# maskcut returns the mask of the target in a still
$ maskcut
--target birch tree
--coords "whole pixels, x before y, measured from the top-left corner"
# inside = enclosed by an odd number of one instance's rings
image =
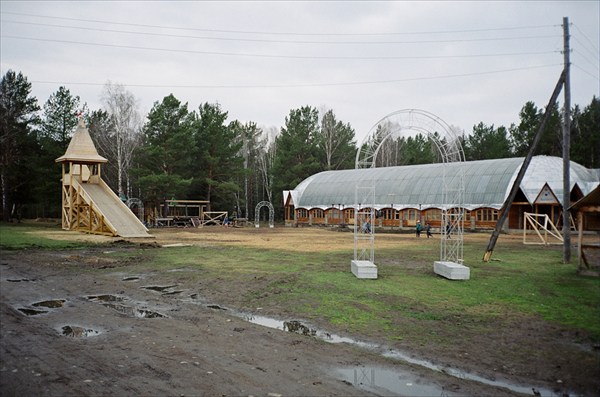
[[[277,130],[274,126],[269,129],[264,130],[262,138],[262,145],[261,143],[262,150],[259,154],[258,159],[258,165],[261,178],[263,192],[267,195],[267,200],[272,203],[273,201],[273,170],[277,145]]]
[[[103,153],[107,155],[110,162],[114,162],[117,168],[117,188],[120,196],[131,194],[131,183],[129,173],[132,166],[133,154],[141,141],[141,133],[142,119],[139,110],[138,101],[132,93],[126,90],[123,85],[109,82],[104,87],[101,98],[103,106],[109,117],[109,129],[101,132],[97,139]]]

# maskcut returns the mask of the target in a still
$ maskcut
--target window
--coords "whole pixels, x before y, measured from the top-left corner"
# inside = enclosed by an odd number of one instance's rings
[[[417,210],[415,209],[409,209],[405,210],[405,215],[407,220],[416,220],[417,218]]]
[[[480,209],[476,211],[477,215],[476,220],[477,218],[477,221],[489,222],[493,222],[498,220],[498,211],[494,209],[489,209],[485,208],[487,209]]]
[[[298,218],[308,218],[308,211],[305,209],[299,209],[297,210]]]
[[[384,220],[390,220],[397,219],[397,211],[392,209],[386,209],[382,210],[382,216]]]
[[[428,220],[440,220],[441,218],[441,210],[437,209],[430,209],[425,212],[427,221]]]
[[[322,218],[324,217],[324,213],[322,209],[313,209],[312,212],[313,218]]]

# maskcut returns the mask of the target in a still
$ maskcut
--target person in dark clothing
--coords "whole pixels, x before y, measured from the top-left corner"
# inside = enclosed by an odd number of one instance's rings
[[[416,228],[416,237],[420,237],[421,229],[422,231],[422,226],[420,222],[421,221],[417,221]]]
[[[426,227],[426,232],[427,238],[430,238],[432,235],[431,230],[431,226],[429,222],[427,222]]]

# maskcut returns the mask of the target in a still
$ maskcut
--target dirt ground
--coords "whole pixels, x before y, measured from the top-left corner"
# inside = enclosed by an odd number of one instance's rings
[[[368,395],[473,396],[508,396],[526,394],[563,395],[567,381],[572,395],[595,395],[599,392],[597,347],[572,343],[579,336],[542,324],[519,325],[517,319],[506,319],[512,333],[479,337],[468,350],[457,353],[430,351],[424,346],[402,346],[415,359],[434,360],[438,370],[387,358],[379,351],[347,343],[329,343],[317,338],[267,327],[248,321],[219,305],[232,305],[231,291],[211,289],[210,285],[190,283],[176,271],[158,272],[152,269],[129,271],[130,263],[108,259],[105,251],[128,250],[115,238],[87,235],[51,229],[42,233],[50,238],[114,243],[107,247],[73,251],[2,251],[0,262],[0,396],[69,396],[73,395],[108,396],[359,396]],[[313,251],[346,248],[351,252],[353,242],[350,234],[314,229],[261,228],[229,229],[215,227],[202,229],[153,229],[154,239],[136,240],[136,244],[157,246],[225,244],[303,250],[308,243]],[[512,349],[534,350],[546,349],[551,360],[533,363],[527,369],[527,358],[509,365],[500,359],[501,351]],[[397,236],[379,234],[376,241],[381,248],[397,244]],[[586,351],[584,357],[596,357],[591,363],[580,358],[577,349]],[[283,309],[279,314],[270,309],[266,314],[292,317]],[[470,237],[487,240],[490,236],[481,234]],[[362,340],[360,335],[344,335],[355,340]],[[532,390],[529,380],[535,380],[536,390]],[[457,368],[468,372],[454,373]],[[519,386],[506,389],[507,384]]]

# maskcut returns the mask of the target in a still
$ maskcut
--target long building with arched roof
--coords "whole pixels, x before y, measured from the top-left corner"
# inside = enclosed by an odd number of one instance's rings
[[[439,164],[427,164],[377,168],[325,171],[311,176],[300,183],[295,189],[283,192],[286,225],[330,225],[353,224],[355,205],[365,207],[365,203],[355,203],[355,186],[375,185],[373,205],[378,214],[376,226],[394,228],[412,228],[418,220],[431,223],[432,227],[439,227],[443,208],[442,190],[444,174],[452,175],[462,171],[464,176],[464,192],[465,228],[473,230],[494,227],[523,162],[523,157]],[[563,197],[563,158],[547,156],[534,156],[528,168],[510,211],[507,223],[504,227],[510,229],[523,229],[524,212],[547,214],[556,224],[560,223]],[[570,176],[570,191],[571,203],[576,201],[590,192],[600,184],[600,169],[587,169],[571,161]]]

